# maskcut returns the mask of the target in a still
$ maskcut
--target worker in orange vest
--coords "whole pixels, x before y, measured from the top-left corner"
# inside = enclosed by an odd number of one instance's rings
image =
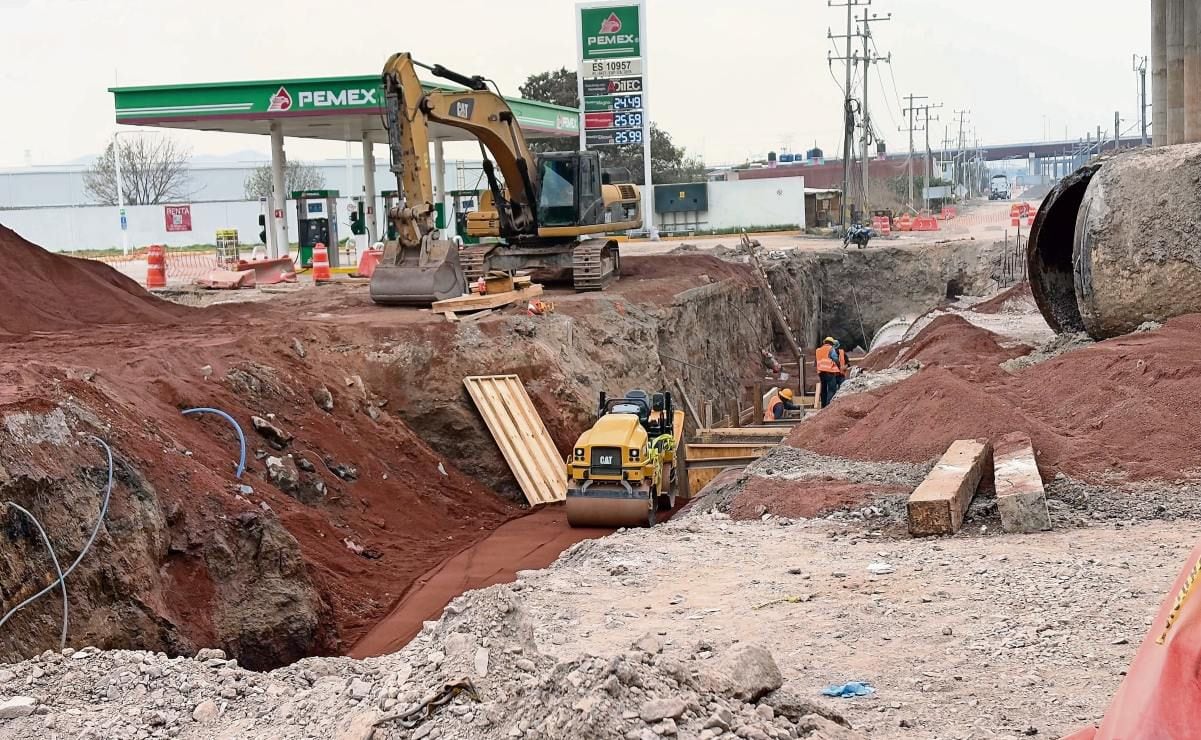
[[[842,384],[849,378],[851,369],[847,357],[846,352],[841,346],[840,342],[835,341],[835,346],[838,353],[838,361],[841,371],[841,375],[838,380],[837,389],[840,389]]]
[[[788,388],[784,388],[771,396],[768,400],[764,407],[763,421],[767,422],[784,419],[787,411],[794,410],[801,408],[793,402],[794,392]]]
[[[820,347],[816,350],[815,361],[821,384],[821,404],[823,408],[829,405],[838,389],[840,382],[843,377],[843,364],[840,360],[837,340],[831,337],[826,337]]]

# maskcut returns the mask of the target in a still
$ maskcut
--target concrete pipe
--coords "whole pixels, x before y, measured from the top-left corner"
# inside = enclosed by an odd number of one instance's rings
[[[874,333],[870,343],[869,352],[887,346],[900,343],[904,340],[909,329],[913,324],[916,318],[911,317],[897,317],[890,320]]]
[[[1027,256],[1032,293],[1046,321],[1057,332],[1085,331],[1098,340],[1129,333],[1146,321],[1163,321],[1182,314],[1201,312],[1201,187],[1201,144],[1188,144],[1120,153],[1095,161],[1061,181],[1042,203],[1030,233]]]

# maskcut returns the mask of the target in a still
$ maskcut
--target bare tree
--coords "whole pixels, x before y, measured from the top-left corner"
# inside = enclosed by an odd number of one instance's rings
[[[287,161],[285,169],[285,190],[289,193],[296,191],[317,190],[324,188],[325,184],[325,177],[317,168],[299,161]],[[249,200],[256,200],[262,197],[269,196],[272,190],[272,174],[270,165],[263,165],[248,175],[244,183],[245,196]]]
[[[168,137],[140,136],[114,138],[120,147],[124,201],[129,205],[146,205],[190,200],[195,191],[191,186],[188,164],[191,152],[188,147]],[[114,142],[110,142],[103,154],[84,176],[85,189],[97,203],[112,205],[118,204],[114,155]]]

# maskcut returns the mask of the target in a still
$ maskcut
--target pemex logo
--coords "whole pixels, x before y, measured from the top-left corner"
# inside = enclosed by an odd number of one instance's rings
[[[285,87],[281,86],[273,96],[271,96],[268,112],[280,112],[287,111],[292,107],[293,101],[292,97]]]
[[[622,28],[622,22],[615,12],[611,12],[609,16],[603,21],[600,27],[599,34],[616,34],[621,32]]]

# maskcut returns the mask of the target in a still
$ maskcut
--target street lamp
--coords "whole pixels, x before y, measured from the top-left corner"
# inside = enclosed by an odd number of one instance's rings
[[[128,255],[129,250],[128,233],[128,224],[123,193],[123,180],[121,166],[121,156],[118,137],[123,134],[136,133],[131,131],[116,131],[113,136],[114,164],[119,215],[123,255]]]

